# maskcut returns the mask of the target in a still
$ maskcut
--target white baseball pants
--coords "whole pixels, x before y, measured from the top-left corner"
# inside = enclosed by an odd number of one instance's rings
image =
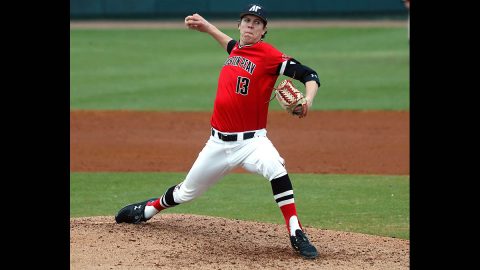
[[[222,141],[217,135],[218,131],[215,130],[215,136],[211,136],[197,158],[187,175],[184,181],[177,186],[173,193],[173,198],[176,203],[182,203],[190,201],[203,194],[209,187],[217,182],[232,170],[240,166],[250,172],[260,174],[270,181],[287,174],[284,164],[284,160],[271,142],[266,136],[267,132],[266,129],[255,130],[254,138],[243,140],[243,133],[221,133],[229,135],[232,134],[238,134],[239,141]]]

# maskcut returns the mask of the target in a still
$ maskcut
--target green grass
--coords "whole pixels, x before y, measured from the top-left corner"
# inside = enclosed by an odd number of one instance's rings
[[[294,188],[296,205],[302,223],[307,226],[342,231],[347,231],[400,238],[409,240],[409,176],[367,176],[290,174]],[[71,217],[105,215],[114,216],[119,209],[125,205],[161,195],[167,188],[180,182],[186,174],[180,173],[71,173],[70,182],[70,213]],[[259,176],[250,174],[230,174],[194,201],[166,210],[170,213],[187,213],[282,224],[284,223],[281,213],[273,199],[271,187],[268,181]]]
[[[70,29],[70,109],[207,111],[212,110],[218,76],[227,55],[211,37],[203,33],[181,29],[111,30],[80,30]],[[314,105],[315,110],[409,110],[409,51],[406,27],[385,28],[270,29],[266,40],[283,52],[295,58],[318,72],[322,83]],[[297,209],[303,224],[319,228],[363,233],[409,239],[409,176],[292,175]],[[70,213],[72,217],[103,215],[114,215],[122,205],[161,195],[169,187],[181,181],[185,175],[180,173],[71,173],[70,186]],[[283,224],[283,219],[278,208],[274,202],[269,182],[258,176],[249,174],[231,174],[195,201],[167,210],[171,213],[189,213]],[[238,30],[225,29],[226,34],[238,38]],[[277,102],[271,102],[271,109],[280,110]]]
[[[80,30],[70,29],[70,109],[147,110],[207,111],[212,109],[217,83],[218,75],[227,55],[213,39],[206,34],[182,29],[108,30]],[[271,29],[267,35],[266,41],[271,43],[280,50],[316,70],[321,78],[322,85],[315,101],[314,109],[321,110],[343,109],[362,110],[409,110],[409,52],[406,28],[402,27],[392,28],[337,28],[307,29]],[[238,30],[228,28],[225,32],[233,38],[238,38]],[[281,109],[276,102],[271,102],[272,109],[276,110]],[[297,86],[304,87],[298,81]]]

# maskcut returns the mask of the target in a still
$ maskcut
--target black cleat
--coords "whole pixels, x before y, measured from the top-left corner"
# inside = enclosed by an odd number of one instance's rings
[[[299,229],[298,228],[295,232],[295,236],[290,236],[291,245],[295,251],[299,252],[300,255],[307,259],[313,259],[317,257],[318,257],[318,253],[316,249],[309,241],[307,237],[304,233],[304,232]]]
[[[153,201],[157,200],[157,198],[153,198],[139,203],[131,204],[124,207],[119,211],[115,217],[115,219],[117,223],[123,223],[121,222],[129,223],[138,224],[136,223],[144,222],[148,220],[144,216],[144,210],[147,203]]]

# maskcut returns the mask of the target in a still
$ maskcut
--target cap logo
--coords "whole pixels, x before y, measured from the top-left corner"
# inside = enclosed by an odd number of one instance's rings
[[[248,10],[250,11],[257,12],[260,8],[261,10],[261,7],[256,5],[254,5]]]

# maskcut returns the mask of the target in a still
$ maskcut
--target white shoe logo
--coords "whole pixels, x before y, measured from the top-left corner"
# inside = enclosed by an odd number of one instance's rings
[[[134,206],[134,210],[140,209],[141,207],[141,205],[137,206]]]
[[[261,7],[256,5],[252,6],[249,10],[250,11],[252,11],[257,12],[260,8],[261,10]]]

